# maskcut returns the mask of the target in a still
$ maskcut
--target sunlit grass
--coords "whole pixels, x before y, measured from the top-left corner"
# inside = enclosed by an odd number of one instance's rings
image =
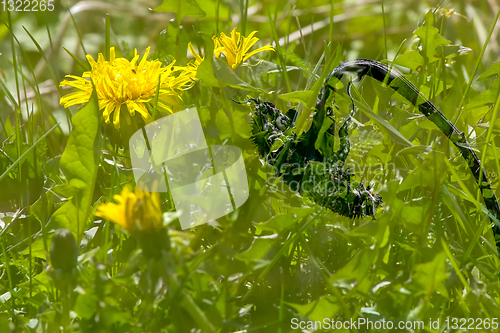
[[[500,71],[481,81],[476,78],[498,62],[495,26],[500,12],[491,1],[462,1],[447,3],[408,2],[304,3],[235,1],[230,7],[225,1],[196,1],[200,8],[175,9],[182,18],[182,27],[172,25],[163,32],[174,13],[148,11],[161,3],[69,3],[69,8],[57,5],[54,13],[1,12],[0,45],[0,246],[0,332],[166,332],[291,332],[291,318],[310,320],[364,318],[389,321],[458,318],[493,318],[500,312],[499,260],[490,221],[482,198],[466,163],[446,137],[393,90],[367,78],[351,88],[356,112],[349,128],[354,179],[373,186],[385,203],[374,218],[348,219],[291,192],[284,182],[277,181],[252,141],[251,106],[244,103],[250,97],[272,102],[284,113],[290,108],[298,109],[297,134],[310,126],[319,90],[331,68],[351,56],[395,62],[459,129],[465,132],[497,190],[500,164],[497,146]],[[91,68],[84,55],[102,52],[108,61],[111,47],[131,61],[135,47],[140,55],[150,44],[164,67],[174,61],[181,67],[193,60],[188,54],[188,42],[204,58],[191,89],[180,93],[179,109],[196,106],[209,144],[238,146],[246,162],[250,198],[240,209],[214,222],[182,231],[169,193],[159,193],[164,223],[148,236],[125,231],[95,211],[113,201],[114,196],[135,185],[127,138],[146,123],[137,115],[122,120],[131,127],[118,129],[104,122],[96,105],[61,107],[59,98],[71,92],[58,86],[66,74],[80,75]],[[223,55],[212,59],[212,36],[229,35],[234,27],[245,36],[257,30],[259,39],[253,50],[271,44],[277,52],[261,52],[232,68]],[[55,278],[49,267],[52,236],[58,227],[71,230],[80,249],[76,272]],[[422,26],[429,10],[433,10],[433,28],[457,48],[440,45],[433,50],[412,32]],[[339,129],[352,108],[343,80],[331,110]],[[160,84],[146,107],[154,119],[168,115],[158,106]],[[71,168],[75,157],[83,165],[92,162],[86,174]],[[134,203],[128,216],[140,216],[145,205]],[[82,126],[82,114],[88,115],[89,125]]]

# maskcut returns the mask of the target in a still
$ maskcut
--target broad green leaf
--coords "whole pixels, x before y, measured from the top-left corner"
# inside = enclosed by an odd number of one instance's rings
[[[184,17],[203,18],[206,14],[199,6],[195,0],[164,0],[161,5],[152,10],[157,11],[174,12],[179,23]]]
[[[297,223],[298,219],[290,215],[280,214],[275,216],[268,221],[263,223],[256,224],[256,229],[258,233],[264,230],[272,231],[275,232],[282,231]]]
[[[448,291],[444,283],[448,280],[448,275],[446,272],[446,261],[447,257],[444,251],[436,255],[432,261],[417,265],[412,276],[412,281],[408,287],[415,290],[415,296],[423,294],[430,294],[438,291],[441,295],[448,297]]]
[[[280,68],[280,66],[272,62],[271,62],[264,60],[259,60],[255,63],[252,63],[251,59],[248,59],[247,62],[243,63],[242,66],[254,70],[254,75],[261,75],[265,73],[274,72],[279,72]]]
[[[235,255],[235,259],[236,258],[243,261],[250,262],[254,260],[263,259],[266,254],[271,247],[276,243],[276,239],[271,238],[268,236],[264,237],[255,238],[250,248],[246,251]]]
[[[246,68],[255,85],[263,87],[266,85],[262,82],[262,74],[271,72],[272,71],[279,71],[280,67],[276,64],[268,61],[263,60],[259,60],[256,64],[250,64],[252,65],[245,64],[241,65]]]
[[[489,104],[493,104],[495,103],[498,96],[498,94],[500,90],[500,78],[496,78],[491,85],[489,89],[483,91],[476,96],[474,98],[468,105],[467,103],[467,108],[474,109]]]
[[[76,301],[74,311],[82,318],[88,320],[95,314],[96,308],[95,304],[99,301],[98,297],[89,290],[87,293],[79,295]]]
[[[309,318],[314,321],[320,321],[323,323],[323,319],[330,319],[335,317],[335,316],[343,307],[342,301],[340,301],[334,296],[322,296],[317,300],[310,303],[304,305],[287,302],[284,303],[291,307],[297,311],[301,314],[301,316]]]
[[[230,120],[228,116],[224,110],[220,108],[216,115],[215,120],[216,127],[219,132],[219,137],[222,141],[223,140],[230,137],[232,133],[232,130]]]
[[[425,17],[425,24],[413,32],[416,35],[421,39],[423,51],[422,49],[423,57],[427,57],[427,61],[430,63],[438,60],[441,56],[441,49],[437,49],[438,46],[444,45],[450,43],[450,41],[445,39],[439,34],[439,30],[433,26],[434,22],[433,11],[429,10]]]
[[[435,80],[432,87],[430,87],[430,82],[425,85],[420,85],[419,89],[423,96],[427,99],[431,99],[436,96],[440,94],[443,90],[444,89],[444,85],[443,81],[441,81]],[[448,88],[452,87],[449,85],[447,85],[447,89]]]
[[[297,53],[290,50],[284,47],[282,49],[281,47],[281,52],[284,58],[297,67],[286,66],[287,71],[288,71],[293,68],[294,69],[300,69],[302,70],[302,74],[305,78],[312,74],[306,61],[305,61],[297,56]]]
[[[299,102],[305,105],[309,102],[314,93],[312,92],[314,91],[296,91],[294,92],[278,95],[279,98],[285,101],[287,101],[293,103],[299,103]]]
[[[176,64],[186,58],[189,40],[186,30],[183,28],[178,28],[178,21],[175,21],[168,24],[166,29],[160,32],[160,33],[155,51],[156,53],[156,57],[161,58],[169,55],[176,59]]]
[[[410,51],[403,54],[402,54],[395,59],[394,64],[403,66],[407,68],[409,68],[413,71],[419,71],[419,67],[420,69],[424,64],[424,59],[420,54],[418,51]]]
[[[373,264],[377,259],[377,252],[369,250],[360,250],[348,263],[333,275],[329,279],[330,282],[334,282],[342,280],[356,280],[356,288],[360,293],[367,292],[370,288],[370,281],[368,278],[368,274]]]
[[[270,150],[273,152],[275,152],[279,150],[279,148],[281,148],[283,146],[284,142],[281,138],[277,138],[279,139],[276,139],[272,146]]]
[[[493,63],[488,70],[479,76],[477,80],[479,81],[484,80],[488,78],[493,75],[500,76],[500,60],[499,62]]]
[[[493,126],[493,132],[498,134],[499,132],[500,134],[500,119],[496,119],[492,122],[482,123],[476,124],[476,126],[481,128],[488,129]]]
[[[379,248],[383,248],[388,242],[390,238],[390,228],[387,224],[386,227],[384,230],[383,235],[379,243]]]
[[[282,69],[280,65],[264,60],[259,60],[254,64],[250,64],[250,60],[246,62],[241,66],[247,69],[252,79],[255,82],[254,85],[263,87],[267,85],[262,81],[261,75],[267,73],[280,73]],[[296,66],[286,66],[286,71],[288,72],[294,70],[301,69]]]
[[[78,112],[72,118],[72,130],[60,161],[60,167],[66,177],[73,192],[73,196],[57,210],[52,215],[49,221],[49,225],[50,229],[66,228],[70,230],[78,241],[81,239],[87,223],[92,205],[92,201],[97,173],[99,165],[102,141],[102,135],[100,131],[100,113],[95,88],[88,103]],[[33,245],[33,255],[44,258],[45,254],[41,242],[39,238]]]
[[[401,213],[401,217],[404,217],[404,222],[407,228],[417,234],[421,234],[421,225],[425,219],[426,213],[426,207],[422,206],[416,206],[412,205],[404,204]],[[407,223],[412,223],[410,224]]]
[[[327,116],[324,120],[315,143],[315,148],[319,151],[326,157],[331,157],[334,151],[334,145],[335,137],[331,134],[326,131],[334,124],[333,118]]]
[[[370,237],[377,233],[378,227],[378,223],[368,222],[364,223],[358,227],[354,228],[347,233],[351,237]]]
[[[423,117],[423,114],[421,118],[417,118],[415,121],[416,126],[420,129],[434,130],[438,130],[438,127],[430,120],[424,116]]]
[[[212,62],[208,60],[202,62],[197,69],[196,78],[200,80],[202,84],[206,84],[207,86],[214,87],[219,87],[219,83],[217,79],[214,74],[212,63]]]
[[[52,215],[51,219],[57,224],[62,223],[67,228],[71,230],[77,239],[81,238],[91,205],[92,196],[94,191],[95,181],[99,165],[102,141],[102,136],[100,132],[100,114],[97,96],[95,89],[89,101],[84,108],[74,115],[72,119],[72,131],[70,135],[65,149],[61,157],[60,163],[60,167],[70,184],[75,187],[75,194],[71,200]],[[80,225],[79,229],[76,229],[76,218],[79,218]],[[58,226],[59,229],[64,226]]]
[[[32,214],[38,219],[41,223],[46,224],[50,213],[51,213],[54,201],[54,195],[52,191],[47,191],[41,195],[39,199],[33,204],[32,204],[30,209]]]
[[[4,130],[5,130],[4,134],[6,138],[10,138],[9,142],[13,142],[15,138],[15,129],[12,125],[11,123],[10,116],[8,116],[5,121],[4,126]]]
[[[472,109],[471,110],[468,106],[466,109],[466,118],[468,123],[472,125],[476,125],[490,110],[490,106],[484,105],[483,106]]]
[[[230,86],[234,88],[255,91],[260,91],[259,89],[255,88],[242,80],[241,80],[227,64],[227,63],[213,55],[213,67],[217,78],[219,82],[223,86]]]
[[[204,0],[202,1],[198,1],[197,3],[201,10],[205,13],[204,20],[209,22],[215,24],[214,20],[208,20],[211,19],[215,19],[217,16],[222,17],[227,17],[233,13],[233,4],[229,2],[227,3],[222,1],[214,0]],[[199,27],[203,31],[207,31],[210,29],[206,27],[204,28]]]
[[[204,41],[204,45],[205,59],[198,67],[196,75],[196,78],[200,79],[202,83],[212,87],[220,87],[218,80],[214,73],[213,56],[214,44],[212,40],[206,35],[202,35]]]
[[[50,288],[51,282],[45,270],[44,270],[39,274],[37,275],[32,277],[32,284],[35,285],[39,292],[40,291],[46,291]],[[29,290],[30,282],[29,280],[18,285],[18,287],[25,290]]]
[[[432,150],[431,146],[421,145],[413,145],[415,146],[406,147],[402,149],[396,153],[396,156],[411,155],[418,155],[430,153]]]
[[[252,131],[250,122],[246,113],[237,110],[233,110],[233,112],[226,111],[222,108],[217,111],[215,118],[215,126],[212,130],[219,135],[219,139],[223,140],[227,138],[232,137],[233,140],[237,140],[238,137],[245,138],[249,138],[251,135],[251,131]]]

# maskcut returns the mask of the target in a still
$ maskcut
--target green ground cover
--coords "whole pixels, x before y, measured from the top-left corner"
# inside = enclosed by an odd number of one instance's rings
[[[500,320],[500,264],[490,219],[472,173],[454,145],[419,111],[391,89],[368,77],[351,87],[352,99],[346,93],[347,80],[337,83],[338,92],[328,105],[337,124],[343,124],[354,105],[354,117],[348,128],[350,150],[343,167],[352,173],[352,184],[363,183],[384,201],[370,216],[345,217],[330,210],[332,205],[301,194],[276,174],[269,156],[263,156],[252,123],[256,112],[250,98],[271,102],[284,113],[293,107],[297,112],[293,135],[300,135],[311,126],[316,97],[326,75],[342,61],[361,57],[396,65],[467,137],[497,190],[500,171],[499,111],[500,105],[500,7],[494,0],[426,1],[292,1],[206,0],[38,2],[38,11],[16,11],[17,1],[0,1],[0,332],[329,332],[333,321],[346,322],[339,331],[380,332],[398,331],[421,332],[498,331]],[[248,179],[249,199],[234,211],[216,221],[182,230],[170,193],[141,191],[135,182],[130,155],[129,137],[150,122],[188,108],[197,110],[208,145],[232,145],[241,149]],[[318,146],[321,151],[342,147],[337,133],[333,133],[333,147]],[[283,144],[279,135],[270,150],[279,152]],[[359,325],[345,328],[352,321]]]

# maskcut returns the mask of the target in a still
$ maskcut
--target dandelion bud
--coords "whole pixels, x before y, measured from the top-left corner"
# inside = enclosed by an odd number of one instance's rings
[[[50,251],[50,256],[52,267],[55,269],[61,269],[67,271],[77,267],[77,259],[79,251],[78,246],[72,233],[67,229],[57,229],[54,234]]]

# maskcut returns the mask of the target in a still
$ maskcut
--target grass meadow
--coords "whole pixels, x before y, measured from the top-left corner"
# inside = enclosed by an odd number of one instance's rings
[[[343,61],[363,57],[396,66],[466,137],[481,160],[497,196],[500,176],[500,6],[497,0],[394,1],[390,0],[336,1],[231,0],[1,1],[0,7],[0,332],[167,332],[178,333],[269,332],[498,332],[500,323],[500,262],[491,220],[477,184],[467,164],[451,141],[408,101],[369,76],[352,85],[349,97],[346,78],[337,84],[335,99],[328,102],[336,123],[341,124],[354,112],[348,131],[350,149],[344,167],[352,172],[352,182],[363,183],[384,201],[371,216],[345,217],[291,188],[256,147],[253,98],[273,103],[283,113],[293,108],[301,121],[297,136],[312,123],[316,98],[327,74]],[[197,112],[208,145],[232,145],[241,151],[248,183],[248,200],[224,216],[191,228],[182,228],[172,192],[140,187],[134,176],[130,139],[149,123],[189,108]],[[333,149],[338,149],[340,141],[336,132]],[[275,152],[282,148],[283,142],[269,148]]]

